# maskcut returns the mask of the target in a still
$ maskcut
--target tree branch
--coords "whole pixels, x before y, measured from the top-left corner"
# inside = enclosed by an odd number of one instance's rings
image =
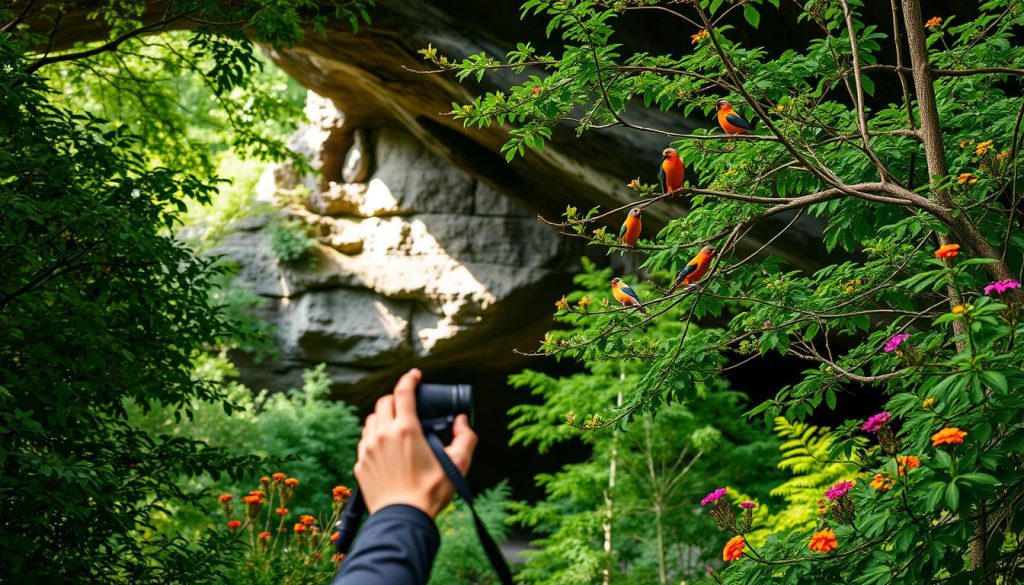
[[[186,13],[168,17],[156,22],[125,33],[103,44],[88,50],[63,54],[50,57],[45,56],[38,59],[26,68],[26,73],[31,73],[46,65],[85,58],[115,49],[126,41],[146,33],[152,32],[160,28],[165,27],[171,23],[187,17]]]

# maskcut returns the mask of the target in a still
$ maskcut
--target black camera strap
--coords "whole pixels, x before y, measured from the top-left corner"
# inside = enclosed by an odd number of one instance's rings
[[[430,447],[446,475],[455,487],[455,491],[467,504],[471,512],[479,539],[487,557],[503,585],[513,585],[510,569],[496,542],[492,538],[474,507],[474,495],[465,478],[445,452],[443,444],[436,434],[428,432],[424,434]],[[336,552],[344,554],[348,553],[366,508],[361,492],[357,488],[338,525],[339,536],[336,542]]]
[[[492,538],[474,507],[474,495],[465,478],[444,450],[444,446],[436,434],[427,433],[426,437],[429,444],[445,473],[452,482],[458,495],[466,502],[472,514],[479,539],[488,558],[503,585],[513,585],[511,572],[497,544]]]

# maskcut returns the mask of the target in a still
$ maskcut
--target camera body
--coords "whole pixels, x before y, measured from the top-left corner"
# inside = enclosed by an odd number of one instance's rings
[[[472,387],[467,384],[434,384],[424,383],[417,386],[416,397],[416,405],[419,418],[424,431],[437,434],[446,433],[451,430],[455,419],[459,414],[466,414],[470,419],[471,425],[473,421],[473,394]]]

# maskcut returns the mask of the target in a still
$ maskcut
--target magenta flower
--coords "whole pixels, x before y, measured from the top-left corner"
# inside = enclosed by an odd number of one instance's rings
[[[747,509],[753,509],[757,507],[756,503],[752,501],[744,501],[739,504],[740,508]]]
[[[702,499],[700,503],[701,505],[705,505],[709,503],[715,503],[727,494],[727,488],[720,488],[711,492]]]
[[[825,491],[824,496],[831,501],[835,501],[848,493],[854,485],[854,483],[850,481],[841,481],[836,483],[833,487]]]
[[[891,414],[886,411],[884,411],[869,418],[861,427],[863,431],[876,433],[882,429],[891,419]]]
[[[910,338],[910,333],[901,333],[893,336],[888,342],[884,348],[884,352],[891,352],[897,349],[899,346]]]
[[[1009,279],[1005,280],[1002,280],[991,283],[984,288],[984,292],[986,295],[990,295],[994,292],[1001,294],[1010,289],[1019,289],[1021,285],[1018,281]]]

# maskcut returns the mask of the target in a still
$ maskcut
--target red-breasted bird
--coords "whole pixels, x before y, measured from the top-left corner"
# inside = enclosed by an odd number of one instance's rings
[[[633,248],[639,238],[642,228],[641,215],[643,210],[640,206],[633,209],[628,213],[627,217],[622,225],[619,233],[622,244],[629,248]]]
[[[717,251],[713,246],[704,246],[698,253],[676,276],[669,292],[670,294],[681,285],[692,285],[698,283],[707,271]]]
[[[614,299],[623,307],[637,307],[641,312],[647,316],[648,312],[643,306],[636,293],[621,279],[616,277],[611,280],[611,288]]]
[[[749,123],[736,113],[731,104],[726,100],[719,100],[717,103],[717,116],[719,124],[726,133],[732,135],[745,135],[752,134],[753,131]]]
[[[665,148],[662,153],[663,160],[659,170],[659,179],[663,193],[671,193],[682,188],[684,180],[685,172],[684,166],[676,150],[672,148]]]

